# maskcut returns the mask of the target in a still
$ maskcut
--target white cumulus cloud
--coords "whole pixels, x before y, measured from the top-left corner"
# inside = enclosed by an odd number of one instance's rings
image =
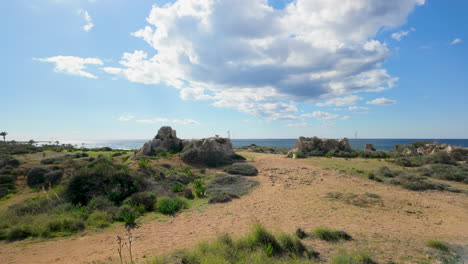
[[[57,72],[80,76],[93,79],[98,77],[86,71],[85,70],[88,65],[103,65],[102,59],[94,58],[84,58],[72,56],[53,56],[55,57],[43,58],[33,58],[34,60],[42,62],[46,62],[55,63],[55,68],[53,69]]]
[[[339,117],[339,115],[321,111],[313,111],[315,112],[304,114],[302,114],[301,117],[313,117],[317,119],[318,120],[325,120],[338,119]]]
[[[409,29],[411,30],[405,30],[407,31],[402,30],[397,32],[395,32],[390,36],[394,39],[398,41],[400,41],[405,37],[407,36],[412,32],[416,30],[413,28]]]
[[[318,106],[344,106],[353,105],[357,103],[359,101],[363,99],[362,97],[354,95],[350,95],[352,96],[340,97],[339,97],[327,100],[325,102],[315,104]]]
[[[290,123],[285,126],[289,127],[307,127],[308,125],[308,124],[304,122],[299,122],[301,123]]]
[[[450,44],[450,45],[454,45],[458,44],[462,42],[462,39],[458,38],[455,38]]]
[[[365,102],[367,103],[365,104],[376,105],[390,105],[397,104],[395,103],[398,101],[386,98],[385,98],[381,97],[383,98],[377,98],[373,100]]]
[[[89,32],[94,26],[92,19],[88,12],[88,11],[81,9],[78,10],[78,15],[83,15],[83,17],[85,20],[86,24],[82,27],[84,31]]]
[[[397,28],[406,23],[407,16],[416,6],[424,4],[425,0],[398,0],[386,1],[364,0],[345,1],[341,0],[294,0],[281,10],[271,8],[266,0],[179,0],[162,6],[154,5],[147,20],[149,24],[131,35],[145,40],[155,51],[153,56],[140,50],[125,53],[118,65],[103,68],[107,73],[120,76],[134,82],[149,84],[165,83],[180,90],[180,95],[183,99],[202,100],[211,100],[215,106],[234,108],[243,112],[272,119],[294,119],[297,114],[297,103],[341,97],[354,93],[385,90],[394,86],[398,79],[389,75],[382,65],[391,53],[385,44],[375,39],[377,33],[383,29]]]
[[[349,105],[348,110],[352,111],[359,110],[366,110],[370,109],[368,107],[354,106],[350,106]]]

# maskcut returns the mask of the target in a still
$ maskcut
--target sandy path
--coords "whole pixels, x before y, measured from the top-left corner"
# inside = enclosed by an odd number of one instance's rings
[[[319,169],[310,165],[310,161],[287,159],[279,155],[255,154],[254,164],[261,172],[256,178],[261,184],[253,193],[227,204],[208,206],[205,210],[182,213],[171,222],[148,221],[135,231],[134,254],[138,260],[177,249],[191,246],[202,240],[213,238],[217,233],[224,232],[236,235],[246,232],[253,221],[259,221],[272,230],[278,231],[293,232],[298,226],[308,230],[320,226],[325,226],[345,230],[355,238],[358,246],[379,254],[378,260],[395,259],[401,256],[418,254],[418,249],[424,248],[425,241],[429,239],[440,239],[459,244],[468,244],[468,201],[466,194],[459,194],[436,192],[425,193],[411,192],[393,186],[389,186],[352,176],[341,175],[332,171]],[[94,263],[108,260],[117,261],[116,242],[116,235],[123,235],[123,230],[111,230],[100,233],[37,243],[24,243],[0,244],[0,263]],[[385,205],[363,208],[325,199],[324,194],[333,191],[359,193],[369,192],[380,194]],[[330,246],[316,241],[310,242],[326,258],[332,253]],[[407,210],[418,212],[416,214],[405,212]]]

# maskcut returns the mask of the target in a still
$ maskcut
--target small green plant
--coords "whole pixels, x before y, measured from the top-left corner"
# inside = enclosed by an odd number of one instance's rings
[[[193,176],[193,173],[190,167],[186,167],[184,170],[184,174],[188,176]]]
[[[194,181],[195,191],[195,195],[199,198],[201,198],[205,196],[206,186],[204,182],[201,180],[199,179]]]
[[[140,158],[138,162],[138,166],[141,168],[150,168],[153,166],[150,163],[150,159],[148,158]]]
[[[313,231],[313,234],[317,236],[319,239],[332,242],[336,242],[340,240],[351,240],[352,238],[350,235],[343,231],[336,230],[325,228],[318,228]]]
[[[271,243],[267,243],[269,244],[264,245],[264,248],[265,252],[269,257],[272,256],[274,251],[273,246]]]
[[[157,206],[158,211],[163,214],[169,215],[173,215],[180,211],[180,210],[184,209],[188,207],[187,201],[183,198],[179,197],[174,198],[166,197],[162,197],[158,199]]]
[[[448,243],[440,241],[434,240],[430,240],[426,242],[426,244],[428,247],[436,249],[444,252],[448,252],[450,249],[450,247]]]
[[[126,227],[130,228],[131,227],[135,227],[136,225],[136,219],[138,218],[139,214],[134,208],[128,205],[123,205],[120,209],[118,217],[120,220],[124,222]]]
[[[183,191],[184,187],[182,184],[178,184],[178,183],[172,186],[172,191],[176,193],[179,193]]]

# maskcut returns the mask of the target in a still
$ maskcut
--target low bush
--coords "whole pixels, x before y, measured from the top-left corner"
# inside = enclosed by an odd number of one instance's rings
[[[140,215],[138,211],[133,207],[129,205],[124,205],[119,208],[118,216],[118,220],[124,222],[126,227],[134,227],[136,224],[136,220]]]
[[[390,177],[392,178],[398,175],[398,172],[393,171],[389,168],[384,166],[379,169],[378,174],[383,176],[386,177]]]
[[[336,230],[325,228],[318,228],[313,231],[313,234],[317,236],[319,239],[327,241],[336,242],[340,240],[351,240],[352,238],[350,235],[343,231]]]
[[[125,203],[123,204],[127,204],[135,207],[142,206],[146,212],[153,211],[157,199],[156,194],[155,194],[151,192],[140,192],[138,193],[133,194],[123,202]]]
[[[138,160],[138,164],[139,168],[151,168],[152,166],[150,162],[150,159],[148,158],[141,158]]]
[[[84,229],[86,227],[85,226],[84,222],[80,219],[69,217],[66,217],[62,218],[57,218],[50,221],[47,225],[47,230],[51,233],[59,233],[70,234]]]
[[[94,197],[101,196],[106,196],[115,203],[119,203],[134,193],[138,190],[137,180],[130,175],[129,169],[122,165],[113,164],[107,160],[101,161],[99,159],[87,167],[81,169],[74,174],[68,183],[65,190],[65,194],[68,200],[75,204],[87,205],[90,200]]]
[[[428,247],[436,249],[441,251],[448,252],[450,249],[450,247],[448,243],[440,241],[434,240],[430,240],[426,242],[426,244]]]
[[[110,214],[106,212],[99,211],[95,211],[89,215],[86,221],[87,225],[93,227],[100,228],[104,228],[110,226],[113,220],[113,216]]]
[[[463,182],[468,184],[468,165],[463,165],[457,166],[442,164],[433,164],[428,167],[422,168],[422,174],[425,176],[431,177],[439,179],[452,181]]]
[[[199,179],[194,181],[195,193],[195,194],[198,198],[202,198],[206,195],[205,194],[207,188],[202,180]]]
[[[16,180],[16,176],[12,175],[0,175],[0,199],[12,193],[16,190],[16,186],[15,182]]]
[[[178,184],[173,185],[172,187],[172,191],[176,193],[179,193],[183,191],[184,187],[183,185],[176,183]]]
[[[253,166],[247,163],[235,163],[230,166],[224,169],[224,172],[226,172],[230,174],[248,176],[254,176],[258,175],[258,170]]]
[[[341,251],[340,253],[332,258],[330,262],[332,264],[375,264],[378,262],[376,262],[371,258],[367,252],[361,252],[349,253],[346,251]]]
[[[168,215],[173,215],[182,210],[188,208],[188,204],[185,198],[177,197],[173,198],[169,197],[162,197],[158,199],[157,204],[157,208],[160,213]]]
[[[27,175],[27,185],[32,188],[38,188],[44,185],[45,181],[45,174],[49,173],[51,171],[49,168],[41,166],[37,166],[39,167],[34,167],[30,169]]]

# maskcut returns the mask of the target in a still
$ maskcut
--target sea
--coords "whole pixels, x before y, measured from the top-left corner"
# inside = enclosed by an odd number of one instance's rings
[[[396,144],[410,144],[416,141],[424,141],[435,142],[441,144],[448,144],[463,147],[468,147],[468,139],[349,139],[351,147],[355,149],[364,149],[366,143],[373,144],[377,150],[392,150]],[[140,148],[145,142],[149,141],[149,139],[135,139],[133,140],[93,140],[81,141],[77,140],[69,141],[60,141],[60,144],[71,144],[78,148],[83,147],[88,148],[109,147],[115,149],[120,149],[127,150]],[[231,139],[234,148],[237,148],[253,144],[261,146],[288,148],[293,148],[297,139]]]

